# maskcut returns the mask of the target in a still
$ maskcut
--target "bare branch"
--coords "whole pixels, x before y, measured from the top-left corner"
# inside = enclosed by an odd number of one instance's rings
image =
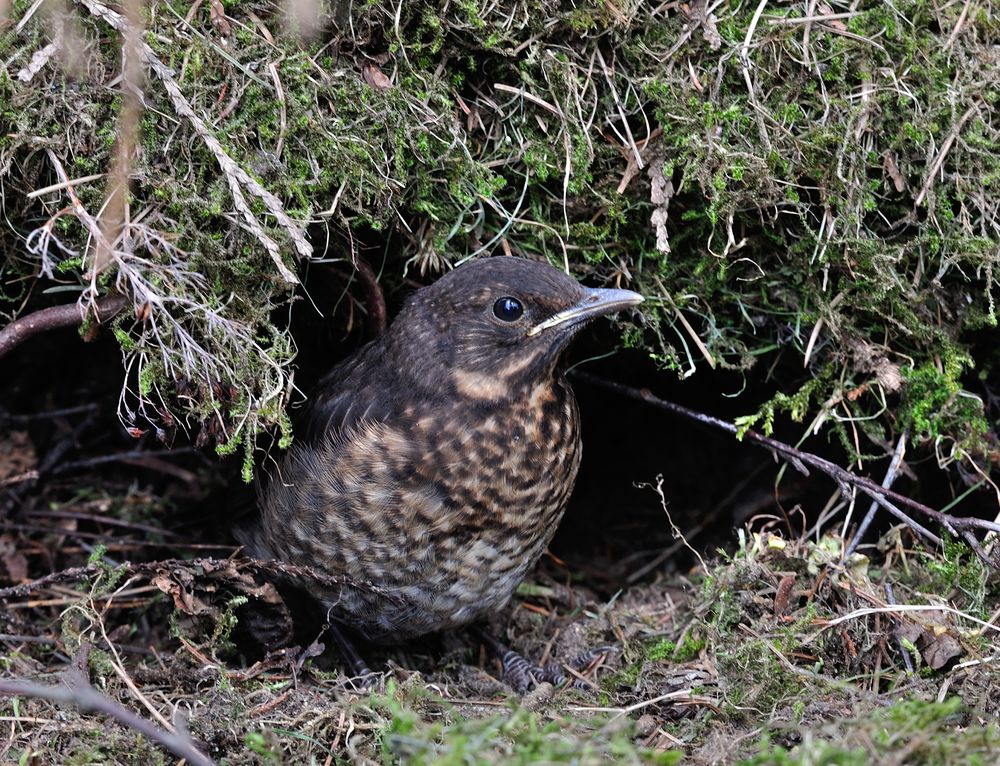
[[[349,587],[369,591],[391,599],[397,599],[395,595],[368,582],[349,580],[332,576],[311,567],[287,564],[279,561],[242,558],[229,558],[223,559],[204,558],[200,559],[171,559],[156,561],[123,564],[121,568],[129,575],[149,577],[178,568],[189,571],[199,569],[207,575],[217,572],[237,571],[245,569],[274,576],[300,580],[310,580],[326,587]],[[35,580],[0,589],[0,600],[9,600],[23,597],[54,584],[80,581],[98,574],[107,568],[103,565],[97,564],[70,568],[55,572]]]
[[[963,534],[976,528],[1000,533],[1000,523],[972,517],[954,517],[936,510],[880,485],[867,477],[861,477],[817,455],[799,450],[789,445],[748,429],[742,433],[742,438],[768,449],[797,466],[812,466],[835,480],[841,487],[854,486],[926,539],[940,545],[942,540],[904,513],[899,506],[903,506],[937,522],[955,537],[960,534],[984,562],[993,567],[998,567],[972,536]],[[647,389],[639,389],[575,370],[573,376],[594,385],[652,405],[658,408],[736,435],[741,430],[734,424],[658,398]]]
[[[81,325],[85,318],[84,310],[78,302],[39,310],[12,322],[0,331],[0,359],[19,344],[36,335],[51,329]],[[125,308],[129,301],[122,295],[108,295],[95,302],[95,318],[98,323],[104,323]]]
[[[140,717],[126,707],[98,692],[88,683],[80,683],[72,685],[46,685],[20,680],[0,679],[0,695],[10,696],[33,697],[76,706],[83,712],[97,712],[108,716],[152,741],[195,766],[214,766],[215,762],[200,751],[188,737],[178,733],[171,733],[152,722]]]

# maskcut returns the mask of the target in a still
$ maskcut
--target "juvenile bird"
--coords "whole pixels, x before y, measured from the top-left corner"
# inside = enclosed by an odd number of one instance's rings
[[[504,606],[554,534],[573,488],[581,456],[580,421],[573,392],[558,365],[562,352],[586,321],[639,304],[644,298],[632,291],[586,288],[550,265],[512,257],[490,257],[469,262],[412,295],[388,331],[333,368],[319,383],[296,433],[300,438],[276,467],[261,493],[259,525],[241,534],[250,554],[314,568],[356,585],[313,590],[334,619],[374,642],[393,643],[431,632],[462,626]]]

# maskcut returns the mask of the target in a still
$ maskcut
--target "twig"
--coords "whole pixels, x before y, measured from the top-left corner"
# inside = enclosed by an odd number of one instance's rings
[[[541,98],[527,91],[523,88],[519,88],[500,83],[494,83],[494,89],[520,96],[530,102],[545,109],[559,118],[564,119],[564,115],[560,109]]]
[[[662,489],[663,481],[663,477],[660,473],[656,478],[656,483],[655,488],[652,484],[646,483],[636,484],[637,488],[648,488],[653,490],[659,497],[661,506],[667,518],[674,539],[681,543],[694,555],[701,565],[701,571],[708,572],[709,570],[704,560],[698,551],[691,546],[681,531],[674,522],[670,514],[665,496]]]
[[[72,186],[76,186],[102,179],[106,173],[97,173],[73,179],[66,179],[42,188],[37,189],[25,195],[25,199],[35,199],[50,193],[68,188]]]
[[[300,580],[311,580],[325,587],[348,587],[366,590],[397,601],[396,595],[367,582],[349,580],[332,576],[311,567],[287,564],[279,561],[269,561],[245,558],[229,558],[225,559],[204,558],[200,559],[173,559],[136,563],[127,562],[121,567],[127,575],[149,577],[176,568],[188,570],[203,569],[206,576],[219,572],[236,571],[243,569]],[[105,565],[94,564],[61,570],[32,581],[0,589],[0,601],[21,598],[41,589],[57,583],[81,581],[107,570]]]
[[[0,331],[0,359],[21,343],[34,336],[50,329],[80,325],[85,319],[84,309],[79,303],[73,303],[41,309],[10,323]],[[120,295],[108,295],[96,301],[95,319],[102,324],[121,311],[128,303],[127,299]]]
[[[169,530],[145,524],[128,521],[105,515],[88,513],[80,511],[69,511],[33,509],[24,511],[21,515],[27,518],[46,518],[88,521],[109,526],[113,526],[128,530],[133,530],[154,535],[177,538],[178,534]]]
[[[945,514],[878,484],[869,478],[858,476],[817,455],[799,450],[789,445],[746,428],[741,438],[767,448],[787,460],[804,475],[808,475],[807,465],[817,469],[834,479],[846,495],[850,486],[857,487],[881,506],[931,542],[941,546],[942,540],[903,512],[898,506],[904,506],[934,520],[954,536],[974,528],[1000,532],[1000,523],[971,517],[955,517]],[[739,436],[741,430],[734,424],[658,398],[647,389],[638,389],[576,370],[571,375],[591,384],[652,405],[658,408]],[[996,564],[973,537],[962,534],[972,549],[989,566],[996,568]]]
[[[915,211],[921,204],[933,185],[935,177],[942,167],[945,159],[955,141],[961,132],[965,124],[977,110],[981,104],[978,97],[974,102],[959,119],[946,137],[942,144],[941,148],[930,167],[920,191],[914,201],[913,210]]]
[[[749,55],[751,42],[755,31],[768,0],[760,0],[749,25],[745,39],[739,53],[742,71],[748,91],[749,100],[754,110],[755,118],[757,122],[761,140],[767,150],[771,151],[771,143],[764,124],[750,71],[751,64]]]
[[[606,63],[599,47],[596,48],[597,57],[608,85],[611,94],[614,101],[632,152],[636,165],[640,170],[645,168],[641,153],[632,134],[630,126],[617,90],[614,83],[614,78],[609,68]]]
[[[817,634],[848,621],[874,614],[888,614],[912,612],[928,612],[932,613],[941,612],[959,617],[978,625],[982,632],[988,629],[1000,633],[1000,627],[975,617],[956,608],[942,604],[897,604],[880,607],[861,608],[823,623],[817,630]]]
[[[955,25],[944,46],[943,50],[948,51],[956,41],[959,35],[963,30],[970,8],[975,4],[970,0],[965,0],[963,8]]]
[[[914,674],[914,666],[909,652],[906,648],[901,636],[897,634],[895,637],[908,674]],[[887,580],[884,584],[884,589],[886,596],[887,603],[894,606],[898,605],[895,599],[891,584]],[[892,618],[893,622],[898,629],[899,626],[899,620]]]
[[[15,415],[0,409],[0,425],[4,425],[8,423],[19,425],[25,425],[38,420],[52,419],[85,412],[90,412],[98,409],[97,403],[88,403],[80,405],[37,412],[28,414]]]
[[[287,113],[286,98],[278,70],[277,64],[280,62],[271,62],[268,66],[268,70],[271,76],[275,88],[279,109],[279,129],[274,151],[274,156],[280,160],[282,152],[285,136],[287,129]]]
[[[169,456],[171,457],[189,454],[199,454],[199,450],[193,447],[158,450],[147,450],[139,449],[105,455],[96,456],[84,459],[68,462],[53,469],[52,473],[57,475],[66,472],[83,468],[89,468],[97,465],[114,462],[128,462],[147,457]]]
[[[24,482],[37,480],[39,477],[38,471],[33,469],[28,471],[1,479],[0,480],[0,488],[19,484]]]
[[[114,700],[96,691],[83,677],[71,684],[46,685],[20,680],[0,679],[0,695],[32,697],[74,705],[84,712],[97,712],[109,716],[123,725],[137,732],[180,758],[184,759],[194,766],[214,766],[214,761],[199,750],[188,737],[180,733],[171,733],[151,722],[144,719]]]
[[[768,18],[768,24],[773,25],[786,25],[809,24],[816,22],[826,22],[836,20],[846,20],[854,18],[861,13],[857,11],[850,11],[850,12],[810,15],[800,17],[788,18]]]
[[[905,453],[905,444],[909,433],[905,430],[900,436],[884,479],[880,485],[884,488],[889,489],[895,481]],[[849,557],[856,549],[875,516],[878,505],[873,501],[849,544],[844,551],[843,558]]]
[[[385,300],[383,293],[373,270],[369,264],[358,256],[351,260],[358,273],[359,278],[365,290],[366,302],[370,324],[369,333],[372,337],[376,337],[384,333],[387,323],[387,316]]]
[[[644,708],[667,701],[680,705],[687,704],[700,704],[705,705],[714,710],[718,710],[713,701],[705,697],[695,696],[693,688],[680,689],[622,708],[586,706],[575,706],[567,709],[576,712],[590,712],[615,713],[614,720]]]

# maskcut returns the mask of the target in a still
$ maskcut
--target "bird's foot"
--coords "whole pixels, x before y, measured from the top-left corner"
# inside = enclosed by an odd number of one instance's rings
[[[564,665],[557,662],[549,662],[542,666],[531,662],[484,630],[479,629],[478,633],[485,643],[490,646],[500,661],[502,668],[502,680],[510,686],[517,694],[522,695],[546,681],[555,686],[561,686],[567,683],[567,677],[563,672],[564,667],[572,677],[568,685],[574,688],[592,688],[596,685],[587,678],[588,674],[603,662],[609,653],[616,649],[612,646],[602,646],[586,651]]]
[[[501,662],[503,679],[517,694],[522,695],[544,682],[557,686],[564,684],[566,680],[558,663],[552,662],[548,663],[543,667],[531,662],[515,651],[497,641],[502,651],[497,651]]]
[[[616,651],[617,647],[609,645],[604,645],[587,650],[566,664],[573,677],[570,687],[579,689],[596,688],[596,684],[588,676],[604,663],[610,653]]]
[[[376,673],[370,669],[355,648],[353,643],[340,629],[334,622],[330,621],[324,627],[325,631],[329,633],[348,667],[350,674],[346,681],[358,691],[369,691],[377,687],[381,678],[381,674]]]

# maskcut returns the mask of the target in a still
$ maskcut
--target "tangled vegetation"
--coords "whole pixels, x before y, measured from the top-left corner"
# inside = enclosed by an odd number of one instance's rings
[[[997,18],[990,6],[929,0],[773,4],[558,2],[552,0],[307,3],[300,18],[266,2],[156,2],[143,9],[138,77],[124,70],[126,17],[98,0],[40,5],[16,0],[0,28],[0,168],[4,213],[0,229],[0,314],[6,322],[32,309],[78,297],[84,307],[111,292],[123,293],[133,307],[113,322],[124,360],[123,422],[136,429],[183,430],[225,452],[252,445],[261,430],[289,429],[285,416],[295,345],[286,323],[290,301],[310,300],[307,261],[372,262],[386,291],[395,295],[407,275],[432,275],[467,258],[498,251],[551,260],[596,283],[628,283],[648,296],[645,327],[625,330],[624,340],[686,377],[706,368],[777,371],[773,398],[743,421],[766,426],[784,414],[836,432],[854,455],[866,452],[859,430],[878,445],[901,434],[934,448],[940,463],[986,455],[996,444],[984,401],[995,409],[997,346],[983,340],[995,327],[1000,254]],[[349,290],[351,317],[366,303]]]

